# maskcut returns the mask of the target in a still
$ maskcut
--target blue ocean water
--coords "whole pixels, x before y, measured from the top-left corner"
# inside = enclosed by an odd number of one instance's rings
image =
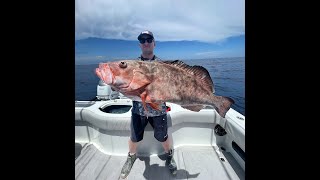
[[[186,64],[193,65],[198,65],[202,66],[207,69],[214,83],[215,95],[231,97],[235,102],[232,106],[233,110],[234,109],[245,116],[245,57],[240,57],[238,58],[222,58],[187,60],[183,60]],[[96,97],[97,89],[97,85],[100,79],[95,75],[94,71],[98,64],[90,64],[88,65],[75,65],[75,100],[91,100]]]

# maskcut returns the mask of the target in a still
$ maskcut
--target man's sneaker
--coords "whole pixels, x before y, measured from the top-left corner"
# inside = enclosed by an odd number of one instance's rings
[[[128,156],[126,161],[123,167],[122,168],[120,176],[123,179],[125,179],[128,175],[129,174],[132,167],[137,157],[136,158],[136,154],[135,154],[131,156],[129,152],[128,155]]]
[[[166,165],[168,165],[169,171],[170,169],[171,174],[175,175],[177,172],[177,166],[175,161],[173,157],[173,151],[171,148],[168,153],[165,154],[167,154]]]

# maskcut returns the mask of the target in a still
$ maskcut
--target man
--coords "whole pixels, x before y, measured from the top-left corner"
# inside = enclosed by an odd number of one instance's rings
[[[166,153],[166,164],[173,175],[175,175],[177,171],[177,167],[175,161],[173,157],[173,151],[172,146],[168,137],[167,130],[167,119],[166,106],[164,102],[162,105],[162,109],[159,111],[151,108],[149,104],[147,104],[148,114],[144,114],[146,113],[141,102],[133,101],[132,115],[131,122],[131,135],[128,142],[129,146],[129,150],[127,159],[121,171],[121,175],[120,175],[123,179],[127,177],[136,159],[136,152],[138,143],[143,139],[144,130],[148,122],[150,123],[154,130],[154,136],[162,145]],[[145,61],[161,60],[154,55],[155,40],[152,32],[147,30],[142,32],[141,32],[138,38],[142,52],[141,56],[137,59]]]

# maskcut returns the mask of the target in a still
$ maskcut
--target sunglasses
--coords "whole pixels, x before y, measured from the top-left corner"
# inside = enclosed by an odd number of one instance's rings
[[[153,39],[151,38],[147,38],[149,39],[141,39],[138,41],[142,44],[144,44],[147,40],[148,43],[152,43]]]

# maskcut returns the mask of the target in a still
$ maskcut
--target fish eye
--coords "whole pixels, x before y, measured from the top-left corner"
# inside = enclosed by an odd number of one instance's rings
[[[119,63],[119,67],[122,68],[126,68],[127,67],[127,63],[122,61],[122,62]]]

